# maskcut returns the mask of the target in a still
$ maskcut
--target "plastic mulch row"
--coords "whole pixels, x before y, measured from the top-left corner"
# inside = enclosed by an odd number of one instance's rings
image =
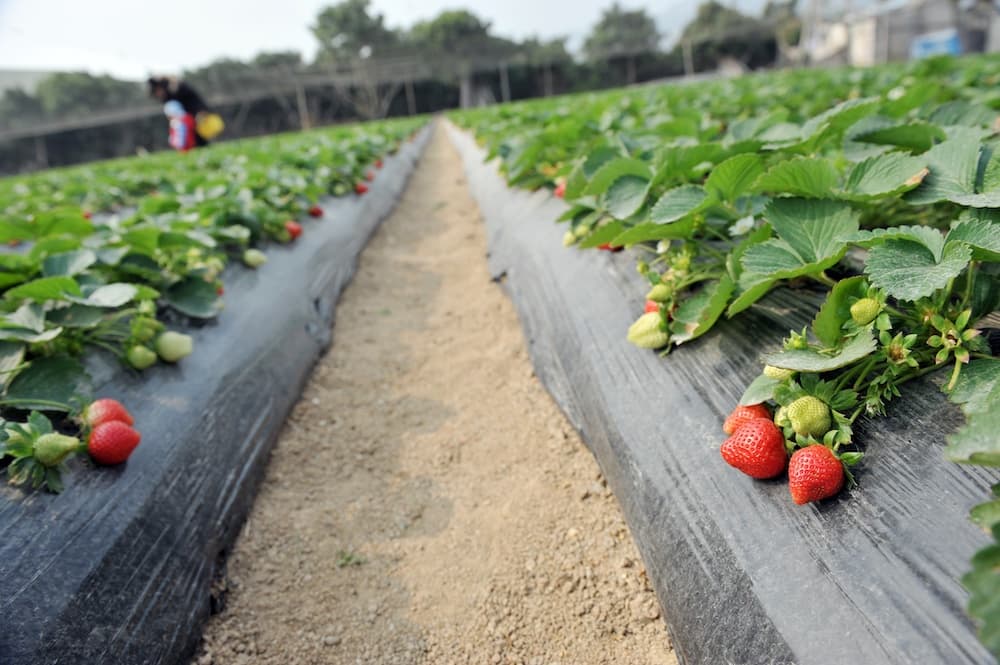
[[[386,161],[366,196],[322,200],[323,218],[304,221],[304,235],[292,245],[268,247],[269,262],[256,272],[237,265],[224,273],[226,309],[210,324],[184,330],[195,337],[195,352],[176,366],[159,365],[138,375],[105,358],[89,363],[98,395],[121,399],[133,414],[144,439],[127,463],[116,468],[84,469],[82,460],[73,461],[63,494],[32,493],[5,486],[0,489],[0,614],[5,625],[0,633],[0,663],[23,665],[66,663],[121,665],[188,662],[210,610],[210,589],[249,511],[271,449],[314,364],[330,344],[335,305],[354,272],[358,255],[381,220],[393,209],[430,135],[427,127]]]
[[[553,223],[567,205],[547,193],[509,189],[468,133],[451,128],[452,138],[465,163],[468,180],[486,221],[491,272],[503,285],[518,310],[537,373],[595,455],[622,508],[657,593],[678,656],[685,665],[759,664],[838,665],[857,663],[981,664],[994,661],[977,640],[973,624],[964,611],[968,596],[959,582],[972,554],[988,540],[966,517],[970,507],[988,497],[997,473],[944,461],[943,438],[961,424],[961,415],[929,380],[906,385],[904,397],[890,404],[887,417],[859,421],[854,433],[867,452],[857,477],[861,487],[818,505],[794,506],[784,481],[756,482],[724,464],[719,454],[722,421],[739,399],[744,387],[760,372],[760,355],[779,348],[782,336],[809,323],[821,294],[783,289],[701,339],[674,350],[668,358],[630,346],[624,336],[629,325],[643,310],[644,279],[635,272],[635,256],[563,248],[561,238],[565,228]]]

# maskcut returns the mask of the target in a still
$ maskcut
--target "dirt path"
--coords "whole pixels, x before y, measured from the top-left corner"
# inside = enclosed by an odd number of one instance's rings
[[[653,595],[616,502],[604,486],[594,460],[534,376],[513,306],[487,275],[483,227],[464,181],[459,159],[439,127],[400,204],[362,255],[359,270],[338,307],[334,344],[313,375],[276,448],[261,492],[229,562],[227,607],[208,624],[196,664],[391,664],[512,663],[536,665],[632,664],[676,664]]]

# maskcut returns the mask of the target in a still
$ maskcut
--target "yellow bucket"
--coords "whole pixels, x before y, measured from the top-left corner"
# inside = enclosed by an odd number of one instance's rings
[[[217,113],[201,112],[196,116],[196,130],[199,135],[206,140],[211,140],[218,136],[223,131],[225,126],[221,117]]]

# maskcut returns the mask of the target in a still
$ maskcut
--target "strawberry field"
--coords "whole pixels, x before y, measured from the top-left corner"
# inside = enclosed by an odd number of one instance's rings
[[[926,662],[978,662],[984,649],[999,654],[1000,508],[991,468],[999,465],[1000,362],[995,355],[1000,289],[1000,142],[1000,59],[928,60],[865,70],[799,71],[541,101],[456,114],[455,120],[473,133],[485,154],[463,147],[488,224],[493,206],[495,261],[532,335],[555,335],[536,321],[577,340],[573,348],[600,357],[571,360],[563,348],[536,341],[535,363],[547,365],[548,387],[579,424],[616,488],[652,573],[662,577],[664,608],[676,639],[715,639],[680,610],[705,612],[677,598],[693,591],[676,568],[710,543],[732,553],[734,570],[694,563],[686,575],[720,574],[729,585],[703,581],[725,603],[735,587],[750,585],[745,626],[761,620],[774,628],[772,658],[800,656],[793,616],[825,612],[847,621],[867,621],[875,638],[857,653],[822,631],[813,636],[828,652],[805,662],[846,662],[898,642],[934,642]],[[600,259],[569,258],[535,246],[553,235],[528,223],[564,223],[563,245],[605,252]],[[653,359],[609,358],[600,336],[606,328],[640,348],[660,351]],[[508,186],[553,192],[565,205],[499,188],[473,160],[496,158]],[[761,577],[769,543],[823,562],[825,573],[773,551],[775,570]],[[691,486],[692,477],[710,484],[717,502],[733,498],[736,520]],[[699,443],[707,416],[714,419],[711,456],[690,450]],[[695,519],[715,522],[700,549],[679,546],[700,531]],[[744,652],[729,642],[703,657],[765,654],[764,645]],[[633,303],[631,322],[600,320],[621,311],[620,298]],[[631,278],[616,271],[631,257],[637,269]],[[946,608],[966,604],[971,620]],[[983,646],[968,643],[974,622]],[[597,418],[592,409],[622,412]],[[901,650],[900,663],[918,653]]]
[[[363,193],[385,157],[417,126],[411,122],[244,142],[184,156],[165,154],[6,180],[0,183],[0,240],[12,250],[0,255],[0,292],[4,298],[0,324],[0,410],[64,412],[89,429],[86,414],[91,380],[85,365],[88,354],[105,353],[140,373],[159,362],[176,363],[192,352],[191,337],[169,329],[176,322],[211,321],[220,315],[225,302],[223,272],[234,259],[255,270],[267,262],[266,244],[295,242],[304,231],[298,217],[323,218],[318,198]],[[12,483],[62,491],[61,462],[84,447],[74,438],[59,439],[56,449],[39,457],[36,450],[38,437],[52,432],[52,422],[39,412],[23,423],[13,413],[3,429],[8,435],[4,454],[15,459],[6,469]]]
[[[0,569],[5,607],[15,620],[0,642],[0,652],[18,662],[48,662],[57,655],[74,662],[144,662],[189,651],[208,609],[204,592],[245,517],[269,451],[313,364],[330,342],[333,310],[367,238],[395,204],[426,138],[422,120],[353,126],[225,144],[186,154],[158,154],[0,181],[0,295],[0,462],[11,483],[0,498]]]

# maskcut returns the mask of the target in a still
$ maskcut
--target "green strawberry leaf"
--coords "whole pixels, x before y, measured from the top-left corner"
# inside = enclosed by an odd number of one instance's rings
[[[22,343],[5,341],[0,341],[0,395],[12,379],[16,376],[18,368],[23,364],[26,351],[26,345]]]
[[[887,196],[894,196],[917,187],[928,174],[925,158],[909,156],[898,152],[892,152],[871,157],[855,165],[848,174],[843,188],[840,193],[841,197],[852,200],[865,201]]]
[[[35,359],[11,381],[4,396],[0,401],[0,405],[10,406],[25,410],[32,409],[48,411],[72,411],[74,401],[82,400],[86,402],[91,390],[91,381],[82,364],[75,359],[65,356],[55,356]]]
[[[1000,499],[996,499],[986,503],[977,505],[970,510],[970,520],[978,526],[988,531],[995,525],[1000,524]]]
[[[986,358],[972,360],[962,371],[953,389],[949,395],[950,401],[961,406],[966,415],[970,415],[992,409],[1000,409],[1000,359],[994,358]]]
[[[708,195],[702,187],[695,185],[683,185],[667,191],[653,206],[650,211],[650,221],[660,224],[674,222],[683,218],[692,213],[700,211],[707,207],[711,202]]]
[[[839,280],[829,293],[812,324],[812,330],[817,339],[827,347],[835,347],[843,340],[843,324],[851,319],[850,307],[852,298],[863,298],[866,294],[868,286],[866,279],[861,275]]]
[[[135,299],[139,290],[136,285],[125,283],[115,283],[98,287],[86,297],[71,297],[67,300],[83,305],[106,308],[117,308]]]
[[[823,373],[847,366],[867,356],[876,350],[877,346],[876,341],[870,333],[864,333],[858,335],[847,342],[838,350],[834,353],[822,353],[812,349],[790,349],[765,356],[765,362],[774,367],[804,372]]]
[[[42,261],[42,271],[44,276],[73,276],[84,271],[97,261],[97,256],[91,251],[86,249],[50,255]]]
[[[12,313],[4,315],[0,315],[0,328],[21,328],[36,332],[43,332],[45,325],[45,311],[42,305],[31,303],[25,303]]]
[[[853,140],[880,145],[890,145],[906,149],[916,153],[922,153],[932,148],[936,142],[945,141],[946,133],[936,125],[919,121],[882,128],[856,135]]]
[[[938,258],[925,244],[901,239],[897,240],[887,240],[871,249],[867,258],[865,271],[872,284],[891,296],[901,300],[912,301],[932,295],[935,291],[948,285],[949,281],[958,276],[967,267],[973,251],[965,243],[953,241],[945,244]]]
[[[586,249],[595,247],[610,242],[623,232],[625,226],[623,222],[616,220],[599,227],[579,242],[579,247]]]
[[[823,158],[796,157],[776,163],[754,183],[754,191],[784,194],[809,198],[828,198],[838,182],[840,174],[830,160]]]
[[[48,315],[49,322],[54,325],[75,328],[92,328],[104,320],[108,312],[103,308],[77,304],[52,310]]]
[[[872,247],[888,240],[900,239],[907,240],[924,246],[937,260],[941,259],[945,244],[945,237],[936,229],[923,226],[900,226],[896,227],[860,231],[844,238],[849,243],[865,247]]]
[[[979,163],[980,143],[979,137],[971,134],[960,134],[935,146],[921,156],[926,159],[930,172],[918,188],[907,194],[906,200],[913,204],[927,204],[945,200],[957,201],[974,194]]]
[[[593,174],[583,194],[587,195],[594,195],[599,196],[604,195],[615,181],[625,176],[634,176],[648,181],[652,176],[650,168],[645,162],[637,159],[623,158],[616,158],[605,163]]]
[[[72,277],[58,276],[40,278],[20,285],[10,289],[4,294],[5,298],[12,301],[30,301],[40,302],[65,300],[70,296],[80,296],[80,287]]]
[[[761,374],[751,382],[744,392],[740,400],[739,404],[745,406],[757,404],[770,400],[774,397],[775,388],[782,383],[780,380]]]
[[[694,226],[694,218],[689,218],[683,221],[668,224],[646,223],[640,224],[616,235],[609,242],[615,246],[626,246],[646,241],[667,239],[686,238],[691,236]]]
[[[672,342],[678,345],[701,336],[711,328],[724,311],[735,286],[727,273],[719,280],[707,284],[695,295],[685,299],[675,311],[670,324]]]
[[[167,304],[181,313],[193,318],[204,319],[215,317],[221,309],[221,302],[217,294],[215,286],[197,277],[191,277],[169,288],[164,294],[164,299]]]
[[[53,328],[43,332],[35,332],[30,330],[11,328],[0,328],[0,341],[23,342],[32,344],[51,341],[59,336],[62,332],[62,328]]]
[[[615,217],[619,219],[627,219],[636,213],[642,206],[648,194],[650,186],[650,180],[634,175],[625,175],[616,179],[607,190],[604,199],[607,210]]]
[[[767,207],[765,214],[779,238],[748,247],[742,258],[744,273],[741,277],[741,285],[746,290],[752,284],[768,279],[786,279],[822,271],[838,262],[846,250],[845,238],[858,232],[858,216],[847,204],[830,200],[774,199]]]
[[[1000,222],[994,221],[984,215],[979,215],[980,211],[973,210],[965,212],[960,220],[955,224],[947,235],[947,242],[954,241],[966,243],[972,248],[972,259],[985,261],[1000,262]]]
[[[92,234],[94,229],[90,221],[83,217],[80,210],[73,208],[57,208],[45,212],[38,215],[35,221],[34,236],[40,238],[65,234],[82,238]]]
[[[718,199],[724,201],[733,202],[741,195],[749,191],[764,169],[762,158],[756,154],[740,154],[729,158],[716,166],[712,171],[705,183],[705,190]]]
[[[956,432],[947,438],[948,444],[945,450],[945,457],[953,462],[989,466],[1000,466],[1000,437],[996,436],[1000,428],[1000,409],[995,407],[991,410],[975,412],[969,415],[967,424]]]
[[[750,280],[745,279],[748,274],[744,273],[740,278],[739,283],[740,291],[727,310],[727,317],[730,318],[750,307],[758,300],[766,295],[774,285],[779,281],[776,279],[770,279],[766,278],[762,279]]]

